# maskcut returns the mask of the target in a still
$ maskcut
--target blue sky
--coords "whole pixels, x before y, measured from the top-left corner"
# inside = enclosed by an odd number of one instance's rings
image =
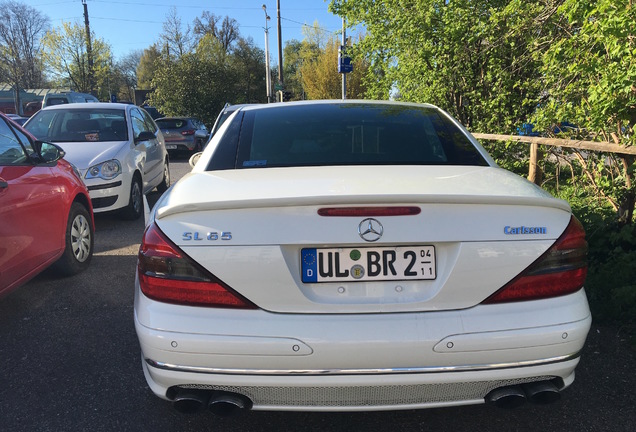
[[[162,30],[162,25],[172,6],[175,6],[184,26],[190,24],[206,10],[222,17],[228,16],[238,21],[241,36],[246,37],[251,36],[258,47],[264,49],[265,14],[261,5],[266,4],[268,15],[272,18],[269,22],[269,45],[272,64],[277,64],[277,4],[275,0],[87,0],[91,29],[97,37],[104,39],[111,47],[116,60],[134,50],[145,49],[157,41]],[[341,31],[342,19],[328,12],[328,1],[320,0],[280,0],[281,8],[281,20],[283,47],[285,41],[292,39],[303,40],[302,28],[304,24],[312,25],[316,20],[321,28],[331,32]],[[59,27],[62,22],[84,22],[82,0],[21,0],[49,17],[52,27]]]

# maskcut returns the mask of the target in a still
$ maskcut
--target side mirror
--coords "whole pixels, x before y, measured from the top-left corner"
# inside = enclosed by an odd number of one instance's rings
[[[134,139],[135,143],[146,141],[148,141],[156,139],[156,137],[152,132],[148,131],[143,131]]]
[[[190,157],[189,161],[189,165],[194,168],[194,167],[202,156],[202,152],[197,152]]]
[[[42,162],[46,163],[50,163],[55,162],[61,159],[65,156],[65,152],[62,148],[55,144],[47,142],[39,141],[34,141],[34,147]]]

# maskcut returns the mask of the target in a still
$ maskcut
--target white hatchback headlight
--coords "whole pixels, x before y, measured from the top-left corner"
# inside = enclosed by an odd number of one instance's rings
[[[93,166],[88,169],[85,177],[88,179],[95,178],[101,178],[106,180],[110,180],[115,178],[121,174],[122,170],[120,162],[114,159]]]

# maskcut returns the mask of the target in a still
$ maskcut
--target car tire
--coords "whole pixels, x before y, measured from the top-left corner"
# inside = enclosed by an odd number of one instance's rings
[[[128,205],[124,208],[122,214],[124,219],[131,220],[135,220],[139,219],[142,215],[144,211],[143,198],[143,190],[142,186],[141,181],[138,175],[134,175],[131,185]]]
[[[92,224],[92,219],[86,207],[78,202],[74,202],[70,210],[65,233],[65,248],[63,254],[53,266],[53,268],[56,272],[65,276],[69,276],[74,275],[86,269],[89,265],[93,255],[94,237],[94,228]]]
[[[166,191],[170,186],[171,179],[170,178],[169,160],[170,159],[166,158],[164,166],[164,169],[163,178],[161,182],[156,188],[158,192],[162,193]]]

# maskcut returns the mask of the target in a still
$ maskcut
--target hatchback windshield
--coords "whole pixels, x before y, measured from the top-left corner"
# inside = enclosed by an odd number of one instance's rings
[[[59,142],[90,142],[123,141],[128,139],[128,131],[124,109],[93,109],[89,111],[85,109],[69,109],[41,110],[28,122],[26,129],[42,141]]]
[[[245,111],[239,146],[239,155],[237,167],[244,168],[325,165],[484,165],[488,164],[462,131],[434,108],[421,107],[406,105],[362,104],[321,104],[288,109],[284,106]]]

